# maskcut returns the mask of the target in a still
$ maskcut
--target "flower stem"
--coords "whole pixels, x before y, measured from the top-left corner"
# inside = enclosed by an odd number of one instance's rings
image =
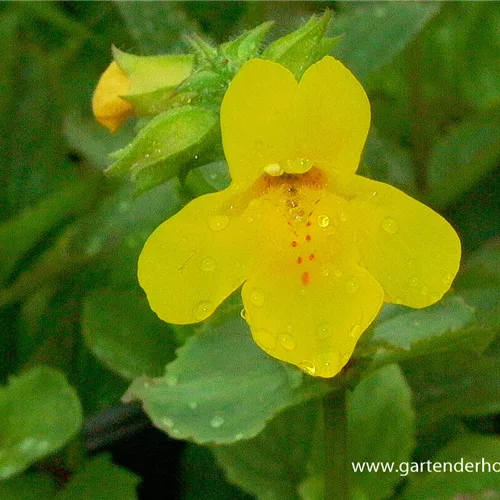
[[[347,430],[346,388],[343,388],[338,391],[331,392],[324,397],[323,402],[325,433],[326,463],[325,484],[325,498],[329,500],[350,500],[349,475],[349,462],[347,442],[348,439]]]

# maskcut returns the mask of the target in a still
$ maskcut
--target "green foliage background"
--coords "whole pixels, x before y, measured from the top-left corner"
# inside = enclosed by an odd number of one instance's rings
[[[125,393],[125,401],[140,400],[153,423],[174,438],[190,440],[182,465],[183,499],[235,499],[239,498],[320,500],[324,497],[325,429],[319,398],[340,387],[348,386],[348,461],[500,460],[500,441],[486,431],[500,409],[500,174],[500,11],[496,2],[199,2],[7,2],[0,5],[0,327],[0,489],[1,499],[133,499],[139,478],[113,464],[107,454],[89,458],[81,425],[100,412],[113,412]],[[265,40],[271,41],[299,27],[313,14],[321,14],[327,6],[335,16],[328,37],[342,35],[332,51],[362,80],[373,106],[373,123],[361,168],[362,174],[395,185],[447,216],[459,233],[464,247],[463,266],[451,292],[440,304],[419,312],[388,305],[357,348],[351,365],[331,384],[312,378],[265,355],[250,339],[238,296],[231,297],[207,324],[181,327],[161,323],[151,311],[136,281],[136,259],[151,230],[195,196],[222,188],[229,179],[220,148],[183,161],[181,173],[139,194],[127,179],[108,179],[102,172],[110,163],[108,154],[128,144],[137,133],[133,122],[113,136],[93,122],[89,107],[94,86],[111,58],[110,45],[141,55],[190,52],[182,35],[197,33],[216,44],[225,42],[269,19],[277,21]],[[353,498],[449,499],[468,494],[473,498],[500,498],[499,474],[352,474]],[[62,487],[57,471],[62,468],[72,476]]]

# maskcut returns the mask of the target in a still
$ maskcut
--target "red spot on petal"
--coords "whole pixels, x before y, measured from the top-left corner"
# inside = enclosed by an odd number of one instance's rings
[[[302,284],[305,286],[309,285],[310,281],[310,276],[309,272],[304,272],[301,277]]]
[[[296,247],[298,246],[298,242],[296,241],[292,241],[291,245],[292,247]]]
[[[309,255],[309,260],[311,260],[311,261],[315,259],[315,254],[313,253]]]
[[[300,264],[301,264],[303,260],[302,257],[299,256],[297,259],[297,263]]]
[[[311,241],[312,238],[311,235],[308,234],[305,239],[307,240],[305,241]]]
[[[310,227],[312,225],[311,221],[308,221],[306,225],[306,226]]]

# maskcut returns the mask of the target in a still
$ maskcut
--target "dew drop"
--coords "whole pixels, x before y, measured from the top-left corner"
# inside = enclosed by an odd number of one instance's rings
[[[361,325],[357,324],[354,324],[349,333],[349,336],[353,339],[358,339],[361,333]]]
[[[328,323],[324,323],[320,325],[319,326],[316,331],[316,337],[321,340],[328,338],[330,335],[330,327]]]
[[[330,271],[327,266],[323,266],[322,269],[322,275],[326,277],[330,275]]]
[[[268,331],[264,329],[258,329],[253,334],[255,342],[264,349],[275,349],[277,341],[276,335],[274,335]]]
[[[170,428],[174,426],[174,421],[168,418],[163,418],[161,421],[162,424],[166,427]]]
[[[398,232],[399,226],[396,220],[391,217],[387,217],[383,219],[382,224],[382,229],[386,232],[390,234],[395,234]]]
[[[420,291],[422,295],[427,295],[429,291],[428,287],[424,285],[421,289]]]
[[[316,371],[316,366],[311,361],[305,360],[301,362],[300,362],[298,366],[303,371],[307,374],[313,376],[315,375]]]
[[[240,316],[245,320],[247,320],[247,314],[245,309],[242,309],[240,312]]]
[[[347,281],[346,285],[346,289],[347,293],[352,294],[356,293],[358,291],[359,287],[359,281],[356,277],[352,277]]]
[[[219,428],[225,423],[225,419],[223,417],[219,416],[216,416],[212,418],[210,422],[210,426],[215,429]]]
[[[290,332],[288,333],[292,332],[292,325],[288,324],[286,328],[287,332]]]
[[[248,205],[248,208],[254,210],[259,208],[262,204],[262,200],[259,196],[259,198],[254,198],[251,200],[250,201]]]
[[[334,270],[334,275],[337,277],[341,277],[343,273],[341,269],[337,268],[335,269]]]
[[[342,357],[342,366],[345,366],[348,362],[350,358],[350,355],[346,353]]]
[[[342,222],[346,222],[348,220],[348,216],[345,212],[341,211],[339,214],[339,220]]]
[[[429,296],[429,299],[433,302],[437,302],[439,299],[439,295],[435,293],[431,293]]]
[[[230,220],[228,216],[224,215],[217,215],[210,218],[210,219],[208,224],[210,229],[213,231],[220,231],[225,229],[229,224]]]
[[[442,280],[443,284],[448,285],[452,282],[453,278],[453,274],[449,273],[447,273],[443,275]]]
[[[294,336],[288,333],[284,333],[278,336],[280,345],[284,348],[288,350],[292,350],[295,349],[296,345],[296,340]]]
[[[379,194],[375,191],[373,193],[372,191],[372,196],[375,197]]]
[[[284,171],[279,163],[271,163],[264,167],[264,172],[272,176],[278,176],[283,175]]]
[[[205,319],[212,314],[214,308],[212,303],[208,301],[205,301],[201,302],[196,306],[194,311],[194,315],[197,320],[201,321]]]
[[[399,305],[403,303],[403,301],[401,297],[395,297],[393,301],[393,303]]]
[[[335,350],[334,351],[321,353],[317,357],[318,366],[317,367],[317,371],[324,377],[331,377],[338,373],[341,367],[340,353]]]
[[[320,227],[325,228],[329,226],[330,222],[330,220],[329,216],[325,215],[319,215],[317,220]]]
[[[188,405],[191,410],[196,410],[198,406],[198,403],[195,401],[193,401],[188,404]]]
[[[214,259],[210,257],[206,257],[208,258],[203,259],[200,265],[200,269],[203,271],[208,272],[214,271],[216,268],[216,263]]]
[[[417,277],[411,277],[409,281],[409,285],[412,287],[416,287],[417,286],[419,281]]]
[[[257,307],[261,307],[264,303],[264,296],[262,292],[258,289],[254,289],[251,293],[250,295],[250,299],[251,303]]]

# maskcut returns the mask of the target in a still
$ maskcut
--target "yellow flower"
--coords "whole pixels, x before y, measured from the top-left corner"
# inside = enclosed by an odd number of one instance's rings
[[[449,288],[459,268],[460,242],[454,230],[440,215],[391,186],[355,175],[370,123],[370,107],[365,92],[353,75],[337,59],[326,57],[306,70],[299,84],[284,66],[256,58],[246,63],[232,81],[221,105],[221,123],[224,148],[233,183],[224,191],[199,197],[162,225],[149,238],[139,259],[139,279],[153,310],[165,321],[182,324],[204,321],[229,294],[241,286],[246,318],[256,343],[270,355],[296,365],[311,375],[330,378],[339,372],[349,359],[359,337],[375,318],[384,301],[420,308],[437,302]]]
[[[117,63],[114,60],[108,67],[102,75],[96,88],[93,96],[92,105],[93,113],[97,121],[113,132],[117,130],[128,117],[132,116],[133,112],[133,108],[131,104],[120,97],[127,94],[129,92],[131,84],[125,72],[121,70]]]

